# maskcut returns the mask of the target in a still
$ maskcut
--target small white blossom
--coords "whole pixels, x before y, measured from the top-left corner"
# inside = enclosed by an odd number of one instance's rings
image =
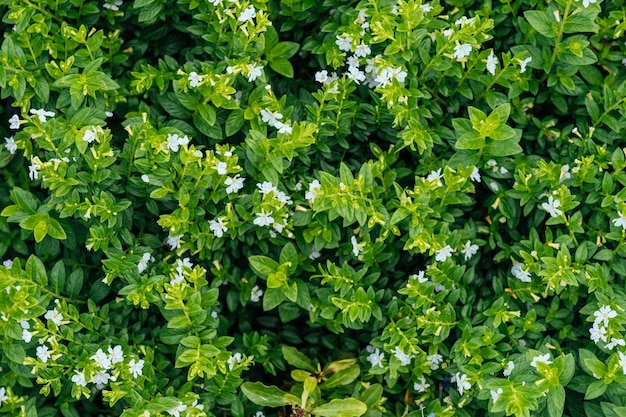
[[[31,164],[29,167],[29,177],[31,180],[35,180],[39,178],[39,172],[41,169],[41,165],[36,161],[39,160],[35,158],[31,158]]]
[[[226,175],[228,172],[227,167],[227,163],[221,161],[217,163],[215,167],[218,174],[219,175]]]
[[[254,19],[256,16],[256,11],[254,6],[250,6],[243,11],[242,11],[238,19],[241,22],[245,22]]]
[[[181,239],[184,235],[179,235],[175,236],[170,236],[167,238],[165,243],[170,246],[170,250],[180,249],[181,245]]]
[[[20,120],[18,115],[16,114],[15,114],[9,119],[10,129],[16,130],[20,128]]]
[[[13,136],[9,136],[11,137],[5,137],[5,147],[10,154],[12,155],[16,153],[17,149],[18,149]]]
[[[314,201],[317,195],[317,190],[321,190],[321,186],[320,182],[316,179],[310,183],[308,191],[305,194],[305,198],[312,204]]]
[[[252,82],[262,75],[262,71],[264,67],[262,65],[258,65],[254,63],[248,66],[248,73],[247,78],[248,76],[248,82]]]
[[[366,76],[364,72],[357,67],[353,66],[350,66],[346,75],[358,85],[366,79]]]
[[[419,392],[417,393],[422,393],[426,391],[426,389],[430,387],[430,385],[426,380],[424,376],[421,376],[420,379],[419,383],[415,382],[413,387],[415,391]]]
[[[371,54],[371,50],[369,46],[363,43],[360,43],[355,49],[354,55],[357,57],[365,57]]]
[[[369,354],[366,359],[370,362],[370,363],[372,367],[376,367],[377,366],[383,368],[384,353],[382,352],[377,348],[374,348],[376,349]]]
[[[105,8],[114,11],[119,11],[119,7],[122,6],[123,2],[123,0],[107,0],[103,6]]]
[[[264,122],[273,127],[275,127],[279,120],[283,118],[282,114],[278,112],[273,112],[269,110],[265,109],[262,109],[260,113],[263,121]]]
[[[203,76],[199,75],[194,71],[193,71],[189,73],[188,77],[188,81],[190,86],[195,88],[196,87],[203,81]]]
[[[48,363],[46,362],[51,358],[51,354],[49,348],[45,345],[41,345],[36,348],[36,354],[39,359],[44,363]]]
[[[461,18],[456,20],[455,23],[455,24],[460,26],[462,27],[466,25],[471,24],[474,20],[476,18],[467,18],[466,16],[462,16]]]
[[[590,4],[594,4],[598,1],[596,0],[583,0],[583,6],[586,8],[588,8]]]
[[[186,410],[187,408],[187,406],[181,402],[179,402],[179,405],[171,409],[167,410],[167,412],[171,415],[175,417],[180,417],[180,413]]]
[[[606,342],[607,340],[607,331],[605,327],[599,325],[599,323],[595,322],[589,331],[590,331],[590,339],[596,343],[600,341]]]
[[[98,366],[104,370],[107,370],[111,368],[111,362],[110,358],[102,349],[98,349],[98,350],[90,359],[94,360],[94,361]]]
[[[498,65],[499,61],[492,49],[487,59],[486,67],[488,71],[491,75],[495,75],[496,67]]]
[[[355,235],[351,237],[352,251],[353,254],[356,258],[363,250],[363,245],[358,243]]]
[[[345,35],[341,37],[337,34],[335,43],[339,48],[342,51],[350,52],[351,48],[351,44],[353,40],[353,38],[347,35]]]
[[[232,353],[227,362],[231,371],[243,360],[241,353],[237,352],[233,354]]]
[[[273,214],[273,210],[266,214],[264,210],[262,210],[261,213],[255,213],[256,217],[252,223],[256,225],[262,227],[267,226],[271,226],[274,222],[274,218],[270,216]]]
[[[625,211],[619,212],[618,213],[619,217],[615,219],[612,220],[613,224],[617,227],[621,227],[620,226],[624,229],[626,229],[626,209]]]
[[[468,240],[461,251],[462,255],[463,253],[466,261],[470,259],[477,253],[479,248],[477,244],[472,244],[470,240]]]
[[[471,385],[466,374],[460,375],[459,377],[460,373],[456,373],[456,381],[458,390],[460,395],[462,396],[465,390],[467,390],[471,389]]]
[[[498,390],[491,390],[490,392],[494,404],[498,401],[499,397],[503,392],[503,389],[501,388],[496,389]]]
[[[553,196],[549,196],[548,201],[547,203],[542,203],[541,207],[547,212],[549,213],[551,217],[555,218],[561,215],[563,212],[562,210],[558,209],[561,203],[558,199],[554,199]]]
[[[228,229],[223,222],[221,218],[220,219],[219,217],[214,220],[210,220],[209,223],[209,227],[211,231],[212,231],[217,238],[221,238],[228,230]]]
[[[405,366],[409,365],[411,361],[414,356],[404,353],[397,345],[392,352],[397,359],[401,361],[401,366]]]
[[[228,176],[224,182],[224,183],[227,187],[226,189],[226,193],[229,194],[236,193],[243,188],[243,184],[245,180],[246,179],[239,176],[241,175],[237,174],[232,178]]]
[[[310,256],[309,254],[309,259],[314,260],[319,258],[320,256],[321,258],[321,253],[318,251],[313,247]]]
[[[25,328],[23,328],[22,331],[22,340],[27,343],[31,343],[30,342],[32,339],[32,332]]]
[[[513,361],[509,361],[506,366],[506,367],[503,371],[503,375],[508,377],[514,369],[515,367],[515,365]]]
[[[178,152],[180,146],[185,145],[189,143],[189,139],[186,134],[182,139],[179,135],[175,134],[168,134],[167,139],[167,145],[171,152]]]
[[[9,259],[5,260],[4,260],[2,264],[8,269],[11,269],[13,265],[13,261]]]
[[[517,262],[515,263],[514,263],[511,269],[511,274],[515,277],[523,282],[531,282],[531,277],[530,273],[526,270],[524,270],[525,264],[521,262]]]
[[[147,174],[144,174],[141,176],[141,180],[146,183],[149,183],[150,181],[150,179],[148,175]]]
[[[71,377],[71,381],[75,383],[78,386],[86,387],[87,386],[87,382],[85,378],[84,372],[80,372],[76,370],[76,374]]]
[[[257,183],[257,188],[260,190],[261,194],[265,195],[271,192],[276,191],[276,189],[271,182],[267,181],[262,182],[264,183]]]
[[[137,265],[138,271],[140,274],[144,272],[148,267],[149,262],[154,261],[154,259],[150,253],[143,253],[142,258]]]
[[[530,365],[536,369],[538,369],[537,363],[541,362],[547,365],[553,363],[550,359],[550,353],[545,353],[547,354],[535,356],[532,360],[530,364]]]
[[[611,350],[615,348],[617,346],[622,346],[622,347],[626,346],[626,341],[622,338],[616,339],[618,338],[611,338],[611,341],[604,347],[607,349]]]
[[[108,348],[109,355],[108,356],[111,363],[111,364],[115,364],[123,361],[124,359],[123,351],[121,345],[116,345],[113,349],[110,345]]]
[[[278,130],[278,133],[287,134],[291,134],[293,130],[292,126],[288,124],[280,122],[276,122],[275,126]]]
[[[253,302],[259,302],[263,294],[263,291],[257,286],[259,285],[255,285],[252,289],[250,297],[250,300]]]
[[[257,411],[255,415],[253,416],[256,417],[265,417],[264,413],[261,411]]]
[[[437,181],[437,187],[441,187],[443,184],[441,180],[443,178],[442,169],[440,168],[436,171],[431,171],[427,177],[426,180],[430,182]]]
[[[440,364],[443,363],[443,356],[439,354],[435,354],[427,356],[427,360],[431,362],[431,370],[436,370],[438,369]]]
[[[62,314],[58,312],[57,308],[56,307],[52,310],[48,310],[44,316],[45,319],[52,321],[55,325],[60,326],[62,319],[63,321],[63,316]]]
[[[84,141],[90,144],[95,141],[97,135],[97,131],[94,126],[90,129],[87,129],[84,133],[82,139]]]
[[[452,256],[453,250],[451,246],[450,245],[446,245],[445,247],[436,251],[436,261],[441,262],[445,262],[448,258]]]
[[[532,57],[528,57],[521,61],[520,62],[520,74],[525,72],[527,64],[531,62],[532,61]]]
[[[457,59],[462,59],[470,55],[470,54],[472,50],[472,46],[469,44],[457,44],[454,49],[454,52],[453,57]]]
[[[626,375],[626,353],[625,355],[622,351],[618,352],[619,358],[619,364],[622,368],[623,374]]]
[[[418,274],[415,274],[411,275],[411,279],[416,280],[421,284],[425,283],[429,280],[428,279],[425,275],[425,272],[423,271],[419,271]]]
[[[603,322],[604,326],[608,326],[609,320],[616,317],[617,316],[617,312],[607,305],[602,305],[599,310],[594,312],[594,316],[596,317],[595,322],[598,323]]]
[[[479,169],[476,166],[475,168],[474,166],[473,171],[470,175],[470,179],[474,182],[476,182],[480,183],[481,181],[481,177]]]
[[[454,29],[450,28],[443,30],[443,35],[447,37],[448,38],[450,38],[454,32]]]
[[[432,11],[433,9],[433,7],[429,4],[425,3],[425,4],[420,5],[420,9],[425,13],[428,13]]]
[[[117,379],[104,370],[98,370],[93,377],[92,381],[96,384],[101,387],[105,385],[110,381],[108,380],[114,381]]]
[[[0,407],[2,406],[2,402],[6,401],[10,398],[6,395],[6,388],[4,387],[0,387]]]
[[[47,121],[47,117],[54,117],[56,113],[49,111],[44,110],[46,109],[31,109],[30,112],[31,114],[36,115],[39,119],[41,123],[45,123]]]
[[[142,375],[142,372],[144,364],[144,360],[135,361],[134,359],[131,359],[128,364],[128,368],[130,373],[132,374],[133,378],[137,378],[137,377]]]

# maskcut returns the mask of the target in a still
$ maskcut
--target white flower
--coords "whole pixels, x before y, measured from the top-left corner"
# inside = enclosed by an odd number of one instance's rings
[[[443,31],[443,35],[447,37],[449,39],[454,32],[455,31],[451,28],[450,28]]]
[[[31,343],[30,342],[32,339],[32,334],[28,329],[24,328],[22,330],[22,340],[27,343]]]
[[[316,247],[313,247],[310,256],[309,254],[309,259],[314,260],[319,258],[320,256],[321,258],[321,253],[314,248]]]
[[[118,363],[123,361],[124,360],[123,351],[121,345],[116,345],[113,349],[110,345],[108,348],[109,356],[108,356],[111,363],[112,364]]]
[[[80,372],[76,370],[75,369],[76,374],[71,377],[71,381],[75,383],[78,386],[86,387],[87,386],[87,382],[85,378],[84,372]]]
[[[168,246],[169,245],[171,250],[178,249],[181,247],[181,239],[184,235],[178,235],[176,236],[168,236],[168,237],[165,242]]]
[[[123,1],[121,0],[116,0],[110,1],[112,0],[107,0],[103,6],[104,8],[109,9],[113,11],[119,11],[119,7],[123,4]]]
[[[13,261],[9,259],[3,261],[3,267],[4,265],[7,269],[11,269],[13,265]]]
[[[353,38],[347,35],[344,35],[341,37],[337,34],[335,43],[339,48],[342,51],[350,52],[351,48],[351,44],[353,40]]]
[[[460,373],[456,373],[456,383],[458,384],[458,388],[459,394],[460,395],[462,396],[465,390],[469,390],[471,387],[471,385],[466,374],[464,374],[460,376],[459,377]]]
[[[425,272],[423,271],[419,271],[418,274],[412,274],[410,278],[414,280],[418,280],[419,283],[422,284],[427,282],[428,280],[429,279],[425,276]]]
[[[246,22],[246,21],[254,19],[256,16],[256,11],[254,7],[255,6],[250,6],[244,10],[240,15],[238,19],[241,22]]]
[[[141,176],[141,180],[146,183],[149,183],[150,181],[150,179],[148,175],[147,174],[144,174]]]
[[[278,122],[278,120],[283,118],[282,114],[278,112],[273,112],[269,110],[265,109],[262,109],[260,113],[262,118],[263,122],[270,124],[269,125],[275,127]]]
[[[369,24],[366,19],[369,17],[365,10],[360,10],[357,18],[354,23],[358,24],[364,29],[369,27]]]
[[[239,176],[241,175],[237,174],[232,178],[228,176],[224,182],[224,183],[227,187],[226,190],[227,194],[236,193],[243,188],[243,184],[245,180],[246,179]]]
[[[47,121],[47,117],[54,117],[56,113],[48,111],[44,109],[32,109],[31,108],[30,113],[34,115],[37,115],[40,121],[40,122],[44,123]]]
[[[142,372],[144,364],[144,360],[135,361],[134,359],[131,359],[128,364],[128,368],[130,373],[132,374],[133,378],[137,378],[138,376],[142,375]]]
[[[457,59],[462,59],[470,55],[470,54],[472,50],[472,46],[469,44],[457,44],[454,49],[454,52],[453,57]]]
[[[108,370],[111,366],[111,362],[110,358],[107,354],[106,355],[102,349],[98,349],[98,350],[90,359],[94,360],[94,361],[98,366],[104,370]]]
[[[31,158],[31,164],[29,167],[29,179],[34,180],[38,179],[41,166],[40,164],[35,161],[38,161],[34,158]]]
[[[228,231],[228,229],[223,222],[221,218],[220,219],[219,217],[214,220],[210,220],[209,223],[209,227],[216,237],[219,238],[223,237],[224,233]]]
[[[7,395],[6,394],[6,388],[4,387],[0,387],[0,407],[2,406],[2,402],[6,401],[9,399]]]
[[[92,382],[100,386],[105,385],[110,381],[108,380],[114,381],[117,379],[116,378],[108,373],[104,370],[100,370],[96,372],[96,373],[93,377]]]
[[[530,365],[536,369],[538,369],[537,363],[541,362],[547,365],[553,363],[550,359],[550,353],[545,353],[547,354],[535,356],[532,360],[530,364]]]
[[[590,331],[590,339],[596,343],[600,341],[606,342],[607,340],[607,331],[605,327],[599,326],[599,322],[595,322],[589,331]]]
[[[470,240],[468,240],[461,251],[464,255],[466,261],[470,259],[477,253],[479,248],[477,244],[472,244]]]
[[[232,353],[227,362],[231,371],[242,361],[242,357],[241,353],[237,352],[233,354]]]
[[[436,261],[441,262],[445,262],[448,258],[452,256],[453,250],[451,246],[450,245],[446,245],[445,247],[436,251]]]
[[[261,411],[257,411],[255,415],[253,416],[256,417],[265,417],[264,413]]]
[[[503,389],[501,388],[496,389],[498,390],[491,390],[490,392],[494,404],[498,401],[499,397],[503,392]]]
[[[425,3],[427,4],[424,4],[420,5],[420,9],[425,13],[428,13],[432,11],[433,9],[433,7],[429,4]]]
[[[188,78],[189,84],[190,86],[195,88],[196,87],[202,82],[203,78],[200,74],[199,76],[195,71],[193,71],[189,73]]]
[[[428,384],[424,376],[421,376],[420,379],[419,383],[415,382],[413,387],[415,391],[419,392],[417,393],[422,393],[426,391],[426,389],[430,387],[430,384]]]
[[[261,213],[255,213],[256,217],[252,223],[261,227],[266,226],[271,226],[274,222],[274,218],[270,216],[272,215],[273,211],[271,211],[267,213],[263,210],[262,209]]]
[[[97,133],[95,127],[92,127],[92,129],[89,129],[85,131],[83,135],[82,140],[90,144],[96,139]]]
[[[551,217],[555,218],[561,215],[563,212],[562,210],[558,209],[561,203],[558,199],[554,199],[553,196],[549,196],[548,202],[546,203],[542,203],[542,208],[549,213]]]
[[[392,352],[397,359],[401,361],[401,366],[405,366],[409,365],[411,361],[414,356],[413,355],[405,354],[397,345]]]
[[[611,342],[610,342],[604,347],[610,350],[614,349],[618,345],[623,347],[626,346],[626,341],[622,338],[618,339],[614,338],[611,338]]]
[[[590,4],[593,4],[597,2],[597,0],[583,0],[583,5],[585,8],[589,7]]]
[[[365,57],[371,54],[371,50],[369,46],[363,43],[360,43],[355,49],[354,55],[357,57]]]
[[[317,195],[316,191],[321,190],[321,186],[320,182],[316,179],[310,183],[308,191],[305,194],[305,198],[312,204],[314,201]]]
[[[515,367],[515,365],[513,361],[509,361],[506,366],[506,367],[503,371],[503,375],[508,377],[514,369]]]
[[[62,314],[58,312],[57,308],[56,307],[52,310],[48,310],[44,316],[45,319],[50,320],[58,326],[60,325],[62,320],[63,320],[63,316]]]
[[[321,83],[321,84],[325,84],[328,79],[329,79],[327,70],[324,70],[316,72],[315,77],[315,81]]]
[[[462,27],[466,25],[471,24],[474,20],[476,18],[467,18],[466,16],[462,16],[461,18],[456,20],[455,23],[456,25],[460,25]]]
[[[220,175],[225,175],[228,173],[227,168],[227,163],[221,161],[216,164],[216,170],[219,176]]]
[[[20,125],[20,120],[18,115],[16,114],[15,114],[9,119],[10,129],[16,130],[19,129]]]
[[[623,212],[618,212],[619,217],[615,219],[612,220],[612,221],[616,227],[622,226],[621,227],[624,229],[626,229],[626,211],[621,211]]]
[[[474,166],[473,171],[470,175],[470,179],[474,182],[476,182],[480,183],[481,181],[481,176],[478,168]]]
[[[180,146],[185,145],[189,143],[189,138],[185,135],[182,139],[179,135],[175,134],[168,134],[167,139],[167,145],[169,149],[173,152],[178,152]]]
[[[271,192],[276,190],[272,183],[268,181],[264,181],[263,183],[257,183],[257,188],[260,190],[261,194],[265,195]]]
[[[496,67],[499,62],[498,58],[497,58],[494,53],[492,49],[487,59],[486,67],[488,71],[491,75],[495,75]]]
[[[430,362],[431,363],[430,367],[433,371],[439,369],[439,364],[443,363],[443,356],[437,353],[433,354],[435,355],[430,355],[426,356],[426,360]]]
[[[518,262],[514,263],[511,269],[511,274],[515,277],[523,282],[531,282],[531,277],[530,272],[524,270],[525,264],[521,262]]]
[[[275,126],[278,130],[278,133],[287,134],[291,134],[293,130],[292,126],[288,124],[285,124],[280,122],[276,122]]]
[[[11,155],[15,154],[17,150],[17,146],[14,140],[14,137],[12,136],[8,137],[5,137],[5,147],[9,152]]]
[[[375,350],[368,355],[366,359],[369,361],[372,367],[378,366],[382,368],[383,368],[384,353],[382,352],[377,348]]]
[[[618,352],[619,358],[619,364],[622,368],[623,374],[626,375],[626,356],[622,351]]]
[[[37,357],[44,363],[45,363],[51,358],[51,354],[50,351],[46,345],[41,345],[37,347],[36,352]]]
[[[248,75],[248,82],[252,82],[262,75],[262,71],[264,67],[262,65],[258,65],[254,63],[248,66],[249,71],[247,77]]]
[[[255,285],[252,289],[251,291],[250,300],[253,302],[259,302],[263,293],[263,291],[257,286],[259,285]]]
[[[427,177],[426,180],[430,182],[437,181],[437,186],[440,187],[443,185],[441,180],[443,177],[441,168],[440,168],[436,171],[431,171]]]
[[[359,67],[359,60],[357,55],[355,54],[347,58],[346,62],[349,67]]]
[[[110,111],[105,111],[105,116],[109,118],[114,116],[114,113]]]
[[[143,253],[142,258],[137,265],[138,271],[140,274],[144,272],[148,267],[148,263],[154,260],[154,259],[150,253]]]
[[[607,305],[603,305],[599,310],[594,312],[594,316],[596,317],[595,322],[596,323],[604,322],[604,326],[608,326],[609,321],[611,318],[615,318],[617,315],[616,311],[611,308],[611,307]]]
[[[531,62],[532,61],[532,57],[528,57],[521,61],[520,62],[520,74],[525,72],[527,64]]]
[[[178,406],[168,410],[167,411],[169,414],[175,417],[180,417],[180,413],[186,410],[187,408],[187,406],[181,402],[180,401]]]
[[[352,236],[351,239],[352,248],[352,252],[354,256],[358,257],[359,253],[363,251],[363,248],[361,243],[360,245],[357,241],[356,236]]]

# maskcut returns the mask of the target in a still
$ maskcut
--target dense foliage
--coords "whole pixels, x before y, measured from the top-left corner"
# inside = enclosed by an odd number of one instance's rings
[[[623,0],[418,1],[414,0],[254,0],[1,0],[0,82],[2,105],[0,159],[0,410],[5,415],[36,416],[369,416],[622,416],[626,411],[626,258],[626,109],[625,6]]]

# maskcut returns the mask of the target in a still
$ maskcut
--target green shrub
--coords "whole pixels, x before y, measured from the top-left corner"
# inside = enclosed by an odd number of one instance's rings
[[[4,145],[0,145],[0,336],[0,412],[23,416],[342,416],[622,416],[626,408],[626,290],[626,147],[625,7],[623,0],[404,1],[127,0],[3,0],[0,69]]]

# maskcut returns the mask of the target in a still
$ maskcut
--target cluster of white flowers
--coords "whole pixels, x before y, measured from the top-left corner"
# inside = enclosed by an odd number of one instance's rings
[[[260,113],[263,121],[269,125],[276,128],[279,133],[290,134],[292,133],[292,126],[288,123],[284,123],[279,120],[283,118],[283,115],[279,112],[274,112],[270,110],[266,109],[262,109]]]
[[[383,368],[384,352],[381,352],[379,348],[374,348],[373,346],[369,345],[366,348],[366,350],[369,354],[366,359],[370,362],[371,366],[374,367],[379,366],[377,367]]]
[[[248,73],[247,74],[248,80],[248,82],[252,82],[262,75],[263,66],[256,63],[253,63],[247,66]]]
[[[94,355],[90,357],[100,369],[94,374],[91,382],[96,384],[97,389],[102,389],[110,381],[115,381],[116,377],[108,372],[112,367],[114,365],[124,361],[124,355],[122,347],[119,344],[114,347],[110,346],[107,348],[108,354],[99,348]],[[85,379],[84,373],[78,372],[72,377],[72,381],[78,385],[86,386],[87,382]]]
[[[240,364],[243,359],[242,354],[238,352],[235,353],[231,355],[227,361],[230,370],[232,371],[236,366]]]
[[[435,354],[431,355],[427,355],[427,361],[431,362],[431,367],[430,365],[431,370],[435,370],[439,369],[441,363],[443,363],[443,356],[439,354]]]
[[[607,335],[608,331],[607,329],[610,319],[617,317],[617,312],[607,305],[602,305],[599,310],[595,311],[593,315],[595,316],[594,322],[590,330],[590,339],[596,343],[600,341],[607,343],[608,339]],[[624,340],[620,338],[614,338],[615,342],[612,341],[604,347],[612,349],[619,344],[624,346]]]
[[[552,363],[551,356],[548,352],[546,354],[533,357],[532,361],[531,361],[530,365],[536,369],[538,369],[538,367],[537,363],[541,362],[547,365],[551,364]]]
[[[221,238],[229,229],[228,228],[224,223],[222,217],[218,217],[214,220],[210,220],[209,223],[209,228],[214,234],[217,238]]]
[[[242,11],[239,17],[238,16],[238,21],[242,22],[246,22],[255,18],[256,16],[256,11],[255,7],[251,5]]]
[[[258,287],[260,286],[256,285],[252,288],[251,292],[250,299],[252,302],[259,302],[263,294],[263,291]]]
[[[227,177],[224,183],[227,186],[226,191],[227,194],[237,193],[239,191],[243,188],[243,184],[245,180],[245,178],[239,176],[241,175],[237,174],[233,177]]]
[[[36,115],[41,123],[45,123],[47,121],[47,117],[54,117],[56,113],[49,111],[44,110],[46,109],[30,109],[30,114],[35,115]]]
[[[459,395],[463,395],[465,391],[471,389],[471,384],[468,379],[468,377],[465,373],[461,375],[458,371],[452,378],[452,382],[457,384],[457,388],[459,393]]]
[[[547,204],[546,202],[542,203],[541,207],[547,212],[549,213],[552,218],[555,218],[563,214],[563,211],[557,208],[561,206],[561,204],[559,200],[554,198],[553,196],[549,196]]]
[[[180,146],[189,144],[189,139],[187,135],[180,137],[179,135],[175,134],[168,134],[166,139],[169,150],[173,152],[178,152],[180,147]]]
[[[17,149],[18,149],[13,136],[9,136],[11,137],[5,137],[5,147],[10,154],[12,155],[16,153]]]
[[[521,262],[515,262],[512,267],[511,270],[511,274],[518,279],[523,282],[531,282],[531,273],[524,269],[525,268],[525,264]]]
[[[203,80],[203,76],[202,76],[198,74],[194,71],[193,71],[189,73],[188,78],[189,85],[194,88],[201,84]]]
[[[184,235],[177,235],[175,236],[168,236],[165,242],[168,246],[169,245],[171,250],[180,249],[182,241],[181,240],[183,236]]]
[[[496,390],[490,390],[490,393],[494,404],[497,402],[500,396],[503,392],[503,388],[499,388]]]
[[[338,92],[338,86],[336,82],[334,82],[338,80],[338,76],[335,71],[329,75],[327,70],[322,70],[315,73],[315,81],[320,83],[328,88],[327,92],[333,94]]]
[[[30,332],[30,326],[29,322],[25,319],[23,319],[19,321],[20,325],[22,328],[22,338],[24,342],[29,343],[32,339],[32,332]]]
[[[445,262],[448,258],[452,256],[454,250],[450,245],[446,245],[446,246],[440,249],[435,252],[436,255],[435,260],[438,262]]]
[[[144,272],[148,267],[149,262],[153,262],[155,260],[154,259],[150,253],[143,253],[142,258],[137,265],[138,271],[140,274]]]
[[[282,233],[287,224],[286,214],[285,218],[277,220],[272,216],[275,211],[267,211],[262,208],[261,212],[255,213],[256,217],[253,221],[254,224],[260,227],[272,226],[274,230],[270,230],[270,236],[276,237],[276,233]],[[283,206],[293,204],[291,197],[284,192],[280,190],[269,181],[264,181],[266,182],[256,184],[265,201],[266,196],[272,195],[272,200],[280,204],[279,209],[285,207]]]
[[[397,345],[392,351],[392,352],[396,358],[400,361],[401,365],[401,366],[405,366],[409,365],[414,356],[413,354],[407,354],[402,351]]]
[[[185,278],[185,272],[186,272],[184,268],[193,269],[193,264],[188,257],[183,259],[178,259],[177,262],[174,275],[170,281],[170,285],[175,286],[173,285],[179,284],[183,282]]]

